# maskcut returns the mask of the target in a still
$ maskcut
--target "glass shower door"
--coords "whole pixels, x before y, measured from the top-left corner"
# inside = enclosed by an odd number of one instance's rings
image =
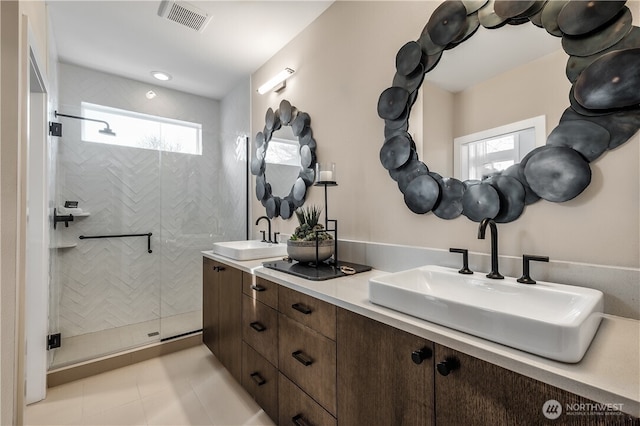
[[[99,357],[160,340],[161,228],[160,156],[158,151],[81,141],[79,123],[71,122],[65,125],[65,134],[58,145],[56,200],[56,213],[60,215],[73,215],[73,222],[58,222],[54,232],[56,244],[52,254],[52,281],[50,295],[50,321],[52,330],[61,333],[61,347],[54,351],[50,367],[56,368]],[[78,201],[77,207],[65,207],[66,201]]]

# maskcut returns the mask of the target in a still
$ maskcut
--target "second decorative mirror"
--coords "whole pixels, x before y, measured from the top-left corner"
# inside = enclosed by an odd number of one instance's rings
[[[251,161],[251,173],[256,176],[256,195],[266,209],[267,216],[271,218],[279,216],[288,220],[292,215],[295,209],[303,205],[305,200],[307,188],[313,184],[315,179],[316,145],[312,132],[309,114],[298,110],[287,100],[282,100],[277,111],[270,108],[266,112],[264,129],[256,134],[254,155]]]

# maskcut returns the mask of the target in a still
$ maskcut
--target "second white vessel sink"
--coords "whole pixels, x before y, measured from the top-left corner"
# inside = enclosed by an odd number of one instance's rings
[[[487,279],[484,274],[462,275],[454,269],[431,265],[369,279],[369,298],[371,302],[432,322],[541,356],[560,361],[574,363],[581,360],[596,333],[602,317],[603,307],[603,293],[593,289],[538,281],[535,285],[520,284],[513,278],[507,277],[503,280]]]
[[[279,244],[264,242],[257,240],[245,240],[241,241],[218,242],[213,244],[213,253],[241,261],[252,260],[285,256],[287,252],[286,244],[279,243]]]

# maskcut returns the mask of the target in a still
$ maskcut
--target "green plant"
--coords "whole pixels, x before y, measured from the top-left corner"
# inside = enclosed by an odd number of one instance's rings
[[[318,222],[322,209],[314,205],[313,206],[303,207],[296,209],[295,213],[299,223],[290,239],[293,241],[306,241],[325,240],[333,239],[332,235],[325,231],[324,226]]]

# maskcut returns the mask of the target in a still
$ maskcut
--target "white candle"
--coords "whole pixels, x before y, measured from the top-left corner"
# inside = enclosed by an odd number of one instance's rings
[[[333,175],[332,171],[320,171],[319,181],[322,182],[328,182],[333,181]]]

